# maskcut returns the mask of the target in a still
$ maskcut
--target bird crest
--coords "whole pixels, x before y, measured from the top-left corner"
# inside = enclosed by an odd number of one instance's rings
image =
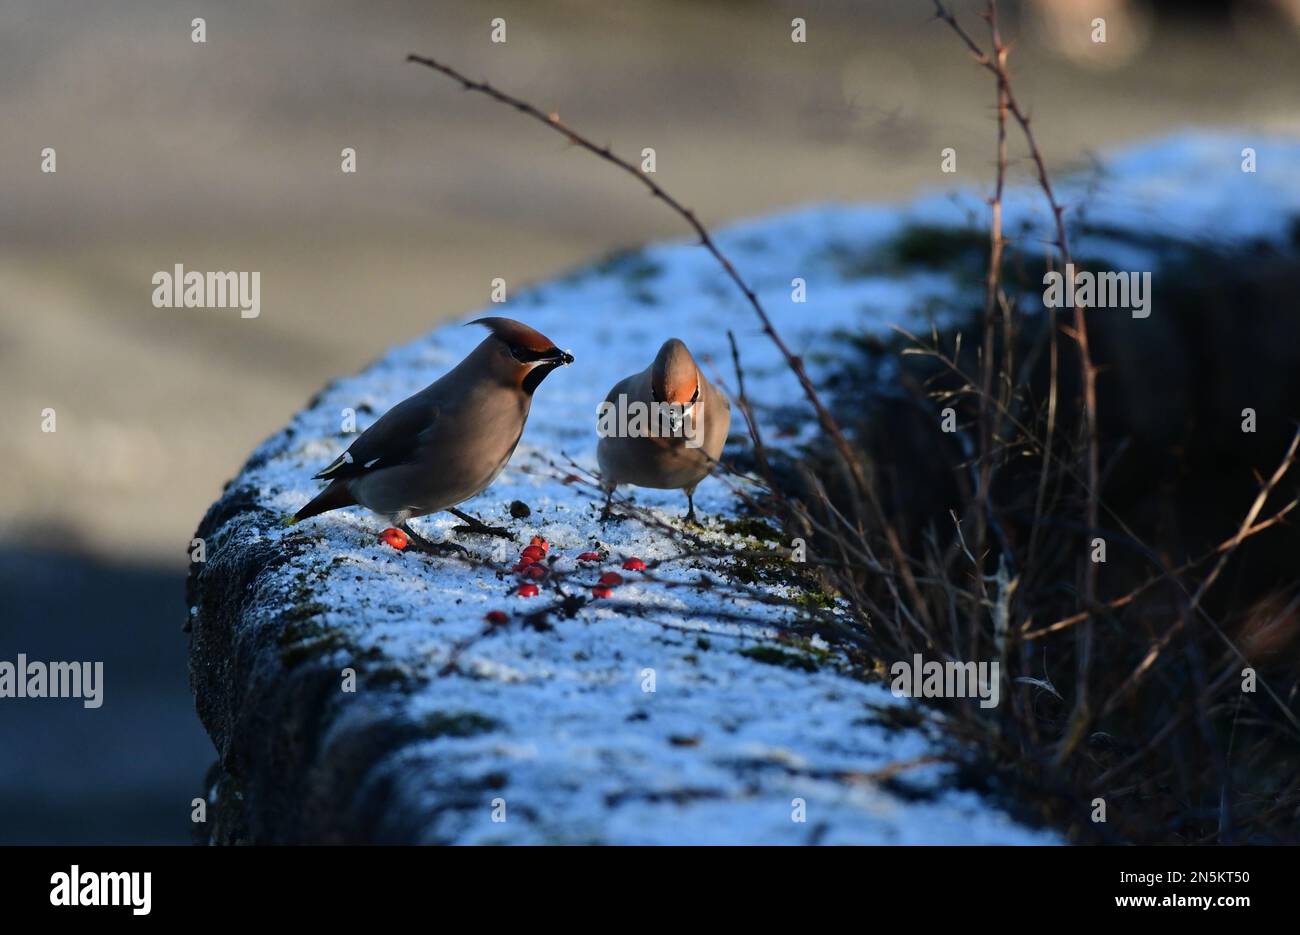
[[[554,342],[536,330],[518,321],[502,317],[486,317],[469,322],[470,325],[478,324],[487,327],[493,334],[512,347],[519,347],[538,353],[543,353],[555,347]]]

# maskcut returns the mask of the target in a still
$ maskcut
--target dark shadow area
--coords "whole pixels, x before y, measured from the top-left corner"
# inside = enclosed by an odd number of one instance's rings
[[[33,661],[103,661],[103,705],[87,710],[80,699],[0,699],[0,843],[78,844],[187,843],[190,839],[190,801],[201,792],[202,776],[215,755],[195,715],[187,678],[183,571],[108,563],[91,557],[45,550],[0,549],[0,659],[14,663],[19,652]]]
[[[1096,528],[1087,526],[1082,368],[1062,308],[1054,331],[1040,293],[1043,271],[1032,251],[1007,259],[1000,276],[1021,312],[1010,329],[996,316],[989,412],[1008,414],[990,438],[989,531],[980,547],[978,502],[982,299],[968,295],[954,308],[959,325],[931,335],[859,338],[860,351],[831,382],[837,416],[859,445],[881,519],[858,507],[863,498],[827,444],[816,464],[841,515],[863,516],[876,555],[889,555],[883,528],[890,527],[917,583],[907,609],[925,605],[924,641],[891,622],[885,577],[861,562],[833,583],[843,593],[857,594],[889,661],[928,650],[971,659],[998,640],[991,608],[1006,607],[1009,625],[1001,652],[1016,689],[993,730],[974,716],[968,737],[987,748],[983,770],[1025,785],[1009,808],[1030,804],[1079,842],[1276,844],[1300,841],[1296,700],[1300,690],[1300,534],[1295,525],[1297,457],[1290,453],[1300,411],[1300,322],[1293,311],[1300,242],[1206,245],[1133,238],[1157,254],[1151,281],[1158,301],[1149,319],[1132,317],[1126,307],[1088,310],[1089,343],[1096,368],[1100,504]],[[891,250],[911,264],[950,270],[969,283],[990,262],[986,236],[979,230],[916,229],[902,234]],[[1092,694],[1086,729],[1072,736],[1072,703],[1081,681]],[[1103,830],[1078,807],[1097,796],[1115,809]],[[1079,677],[1080,624],[1094,621],[1086,680]],[[1089,613],[1079,613],[1089,563],[1096,566],[1096,601]],[[835,538],[824,533],[815,541],[820,554],[848,554]],[[1047,429],[1054,380],[1061,400],[1051,437]],[[1074,260],[1080,270],[1106,272],[1105,263],[1084,257]],[[807,481],[797,496],[818,506],[818,489]],[[1076,755],[1064,764],[1057,751],[1075,743]],[[795,468],[785,466],[788,489],[798,490]],[[945,408],[951,407],[952,431],[942,429]],[[1051,364],[1054,333],[1060,358]]]

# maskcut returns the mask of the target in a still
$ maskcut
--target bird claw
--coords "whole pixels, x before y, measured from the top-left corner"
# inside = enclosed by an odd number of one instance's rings
[[[469,550],[455,542],[446,541],[433,542],[415,533],[408,527],[403,529],[407,537],[406,550],[415,551],[426,554],[443,556],[454,554],[469,556]]]
[[[408,544],[408,548],[431,555],[445,555],[456,554],[469,556],[469,550],[459,544],[447,541],[435,543],[427,541],[412,541]]]
[[[507,528],[498,526],[491,526],[479,523],[475,525],[465,524],[452,527],[452,531],[465,533],[486,535],[509,539],[514,539],[513,535]]]

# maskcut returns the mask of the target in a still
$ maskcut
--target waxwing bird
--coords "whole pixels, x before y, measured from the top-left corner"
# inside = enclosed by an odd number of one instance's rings
[[[688,500],[687,521],[695,521],[693,491],[710,472],[721,455],[730,425],[730,406],[725,397],[703,376],[685,343],[673,337],[663,344],[649,367],[620,381],[611,389],[601,410],[597,453],[602,483],[607,495],[604,517],[608,519],[614,490],[620,483],[651,488],[684,490]],[[611,431],[611,415],[620,411],[629,413],[628,419],[616,419],[618,430]],[[637,421],[636,409],[650,412],[649,419]]]
[[[536,388],[552,370],[573,363],[573,356],[533,328],[508,318],[488,317],[470,323],[485,325],[491,332],[459,365],[425,388],[394,406],[358,437],[346,451],[314,478],[330,481],[327,487],[293,516],[294,522],[357,503],[384,517],[422,551],[464,550],[453,544],[434,545],[416,534],[407,525],[411,518],[445,510],[459,517],[466,525],[456,529],[510,537],[506,529],[488,526],[454,507],[484,491],[502,471],[519,442]]]

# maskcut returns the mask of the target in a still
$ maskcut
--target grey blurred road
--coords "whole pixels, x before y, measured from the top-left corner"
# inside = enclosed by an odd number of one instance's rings
[[[87,710],[78,699],[6,699],[0,702],[0,843],[175,843],[189,840],[190,799],[202,792],[203,771],[215,756],[195,717],[186,679],[186,644],[182,625],[183,581],[175,572],[147,566],[126,568],[55,550],[0,550],[0,606],[4,613],[0,658],[13,664],[19,651],[33,661],[103,661],[103,706]]]

